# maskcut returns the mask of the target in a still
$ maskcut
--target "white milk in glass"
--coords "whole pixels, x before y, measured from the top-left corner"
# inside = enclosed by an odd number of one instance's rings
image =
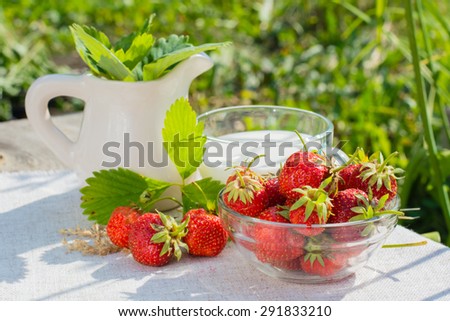
[[[225,182],[227,178],[232,172],[229,168],[252,160],[256,155],[264,155],[257,159],[251,168],[260,174],[275,173],[291,154],[302,149],[303,145],[296,133],[291,131],[275,130],[261,130],[257,131],[251,131],[229,134],[218,137],[207,141],[204,161],[199,169],[202,177],[208,177]],[[305,143],[311,142],[312,135],[300,134]],[[312,148],[320,149],[315,144],[312,144]]]

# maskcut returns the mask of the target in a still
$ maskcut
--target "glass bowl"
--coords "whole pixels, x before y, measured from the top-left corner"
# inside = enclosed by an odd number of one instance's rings
[[[369,259],[384,242],[396,226],[398,219],[397,215],[389,214],[379,216],[366,220],[344,223],[313,225],[309,226],[301,224],[281,223],[267,221],[242,215],[229,208],[223,201],[223,189],[218,198],[219,215],[233,242],[244,258],[262,272],[272,277],[286,281],[302,283],[322,283],[339,280],[348,277],[364,266]],[[396,198],[388,204],[389,208],[398,209],[400,201]]]
[[[198,116],[198,121],[204,122],[204,133],[207,137],[203,164],[200,167],[200,174],[204,177],[212,177],[224,183],[229,173],[224,170],[230,167],[247,162],[259,155],[264,155],[255,161],[252,167],[256,172],[263,173],[276,172],[289,155],[303,147],[303,145],[295,131],[299,133],[308,147],[324,152],[332,147],[333,135],[333,125],[331,121],[322,115],[313,112],[291,107],[260,105],[248,105],[246,106],[235,106],[216,109],[205,113]]]

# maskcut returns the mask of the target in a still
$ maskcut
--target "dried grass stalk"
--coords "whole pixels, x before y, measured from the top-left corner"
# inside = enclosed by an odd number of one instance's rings
[[[113,244],[107,235],[105,226],[97,224],[93,224],[91,228],[82,228],[78,227],[74,229],[71,228],[67,229],[63,229],[59,232],[65,237],[62,242],[69,252],[73,252],[74,251],[82,253],[84,255],[96,255],[103,256],[122,251],[123,249]],[[73,238],[68,242],[67,238]]]

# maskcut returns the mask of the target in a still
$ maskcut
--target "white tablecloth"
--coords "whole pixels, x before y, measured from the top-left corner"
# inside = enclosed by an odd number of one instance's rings
[[[138,264],[129,255],[118,253],[106,256],[84,256],[77,252],[68,253],[62,243],[60,229],[91,225],[80,209],[80,195],[75,174],[69,171],[44,172],[0,173],[0,300],[207,300],[297,300],[450,300],[450,249],[440,244],[430,241],[424,246],[405,248],[380,249],[364,268],[353,276],[338,282],[322,285],[311,285],[293,284],[273,279],[261,273],[242,260],[233,244],[229,244],[219,256],[214,258],[197,258],[186,255],[181,261],[172,263],[162,268],[154,268]],[[421,241],[423,237],[398,225],[386,243],[401,243]]]

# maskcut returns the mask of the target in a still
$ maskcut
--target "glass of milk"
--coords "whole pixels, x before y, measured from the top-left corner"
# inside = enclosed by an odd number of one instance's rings
[[[291,107],[258,105],[250,106],[237,106],[221,108],[204,113],[198,117],[198,121],[204,121],[204,132],[207,137],[207,142],[205,146],[204,162],[199,169],[202,177],[210,177],[225,182],[231,172],[229,168],[238,165],[242,165],[257,157],[252,165],[252,169],[262,174],[276,173],[288,157],[293,153],[302,149],[315,150],[325,154],[328,148],[331,148],[333,139],[333,125],[330,120],[323,116],[313,112]],[[300,133],[302,139],[298,138]]]

